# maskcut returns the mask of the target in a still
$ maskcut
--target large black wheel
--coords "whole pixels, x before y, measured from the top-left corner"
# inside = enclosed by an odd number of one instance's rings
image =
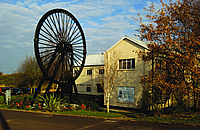
[[[63,9],[53,9],[44,14],[41,18],[36,28],[34,42],[34,46],[36,58],[39,65],[45,77],[51,80],[55,83],[63,83],[68,82],[69,77],[73,80],[77,79],[81,72],[83,68],[85,62],[86,52],[86,43],[84,34],[80,24],[76,18],[69,12]]]

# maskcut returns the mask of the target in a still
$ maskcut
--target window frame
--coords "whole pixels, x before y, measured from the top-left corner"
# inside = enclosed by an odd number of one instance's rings
[[[135,70],[135,58],[131,58],[133,59],[122,59],[118,60],[118,66],[119,64],[118,70]]]
[[[104,69],[99,69],[99,75],[104,75]]]
[[[97,92],[100,93],[104,93],[104,91],[101,84],[96,84],[97,88]]]
[[[86,92],[91,92],[91,87],[90,86],[86,86]]]
[[[85,92],[86,91],[85,88],[85,84],[79,84],[77,85],[78,87],[80,92]]]
[[[90,69],[91,70],[87,70],[87,75],[92,75],[92,70]]]

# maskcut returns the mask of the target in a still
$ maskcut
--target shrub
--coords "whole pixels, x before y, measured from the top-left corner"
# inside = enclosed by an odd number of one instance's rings
[[[88,109],[95,111],[93,110],[99,110],[99,108],[100,108],[98,104],[92,100],[85,100],[81,98],[79,100],[79,104],[80,106],[83,102],[84,106],[85,104],[87,108]]]
[[[172,113],[175,114],[180,114],[187,111],[186,108],[186,106],[184,104],[180,105],[181,104],[174,106],[172,109]]]
[[[39,98],[39,102],[41,103],[41,108],[42,106],[44,111],[45,109],[50,112],[53,112],[58,110],[58,106],[62,100],[62,99],[59,98],[61,97],[54,96],[54,92],[53,94],[46,94],[43,96],[39,96],[40,100]]]

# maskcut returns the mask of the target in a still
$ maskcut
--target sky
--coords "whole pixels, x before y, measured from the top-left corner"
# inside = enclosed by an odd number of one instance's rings
[[[160,8],[160,0],[0,0],[0,71],[4,74],[8,74],[15,73],[16,70],[21,61],[24,60],[26,56],[34,56],[34,35],[37,24],[41,17],[48,11],[52,9],[59,8],[65,9],[73,14],[77,18],[83,29],[86,39],[87,55],[103,53],[118,41],[125,35],[136,38],[134,35],[136,33],[135,29],[139,28],[139,23],[132,18],[133,17],[137,18],[139,12],[143,17],[148,13],[142,8],[149,7],[153,1],[156,8]]]

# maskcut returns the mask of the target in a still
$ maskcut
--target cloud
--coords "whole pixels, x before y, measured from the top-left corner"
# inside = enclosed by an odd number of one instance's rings
[[[82,26],[86,36],[87,44],[87,48],[88,54],[101,53],[104,49],[104,51],[113,45],[125,35],[134,36],[134,30],[138,27],[138,23],[134,21],[131,17],[135,17],[140,12],[144,17],[145,12],[142,8],[150,5],[150,1],[142,0],[109,0],[111,1],[103,0],[69,0],[29,0],[3,0],[3,2],[0,2],[0,41],[0,55],[4,55],[11,57],[14,61],[19,63],[25,54],[29,55],[34,53],[33,42],[35,30],[37,24],[39,20],[45,13],[51,9],[58,8],[62,8],[67,10],[71,12],[78,20]],[[7,64],[11,64],[12,61],[1,61]],[[157,1],[160,4],[159,0],[153,0],[156,1],[155,5],[157,6]],[[7,59],[9,60],[11,58],[4,58],[0,56],[0,58]],[[12,68],[13,71],[15,68]]]
[[[0,47],[5,48],[9,49],[13,47],[12,45],[4,45],[6,46],[2,46]]]
[[[138,13],[138,11],[134,9],[133,5],[131,8],[130,6],[129,13]]]

